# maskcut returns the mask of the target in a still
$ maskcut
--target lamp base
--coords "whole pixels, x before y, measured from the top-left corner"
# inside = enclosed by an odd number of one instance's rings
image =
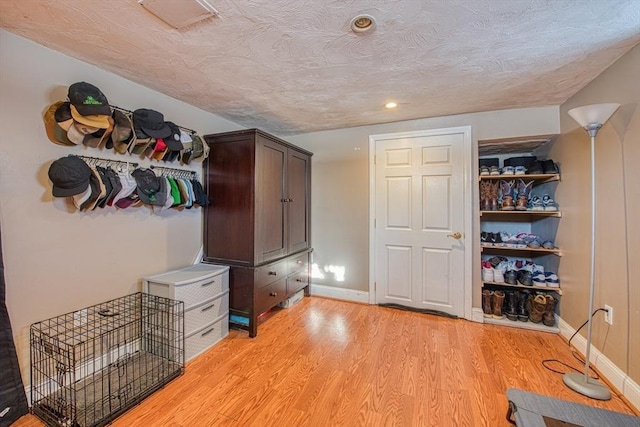
[[[607,400],[611,399],[611,394],[608,388],[598,381],[591,378],[585,379],[585,375],[580,373],[568,373],[563,375],[563,381],[565,385],[577,392],[588,397],[599,400]]]

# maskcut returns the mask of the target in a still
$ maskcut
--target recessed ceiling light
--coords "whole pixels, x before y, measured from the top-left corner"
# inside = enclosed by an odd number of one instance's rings
[[[353,31],[357,33],[362,33],[371,30],[375,27],[375,21],[373,17],[369,15],[364,14],[360,15],[354,17],[350,22],[350,26]]]
[[[389,109],[392,109],[397,107],[397,103],[393,102],[389,102],[385,104],[385,107]]]

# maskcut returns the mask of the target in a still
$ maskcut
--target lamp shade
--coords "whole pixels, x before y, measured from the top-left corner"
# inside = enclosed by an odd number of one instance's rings
[[[568,111],[568,113],[580,126],[585,127],[591,124],[596,124],[603,125],[621,105],[617,103],[603,103],[601,104],[595,104],[574,108]]]

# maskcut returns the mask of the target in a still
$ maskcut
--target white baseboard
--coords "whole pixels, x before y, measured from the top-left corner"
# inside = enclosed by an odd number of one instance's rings
[[[472,309],[472,318],[471,320],[475,322],[484,323],[484,313],[482,309],[480,308],[475,307],[473,308]]]
[[[369,292],[335,287],[315,284],[310,284],[310,293],[314,296],[325,297],[362,303],[369,304]]]
[[[636,409],[640,409],[640,386],[596,348],[592,344],[590,352],[590,361],[598,370],[618,391],[622,393],[625,397]],[[576,331],[566,322],[562,318],[558,317],[558,326],[560,330],[560,334],[568,340]],[[582,335],[578,334],[572,339],[572,345],[584,356],[586,352],[587,345],[586,340]]]

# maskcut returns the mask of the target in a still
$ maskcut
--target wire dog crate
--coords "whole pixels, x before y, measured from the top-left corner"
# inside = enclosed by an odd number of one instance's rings
[[[103,426],[184,372],[184,302],[142,293],[136,293],[70,313],[32,324],[30,330],[31,374],[31,392],[32,412],[50,426],[77,427]]]

